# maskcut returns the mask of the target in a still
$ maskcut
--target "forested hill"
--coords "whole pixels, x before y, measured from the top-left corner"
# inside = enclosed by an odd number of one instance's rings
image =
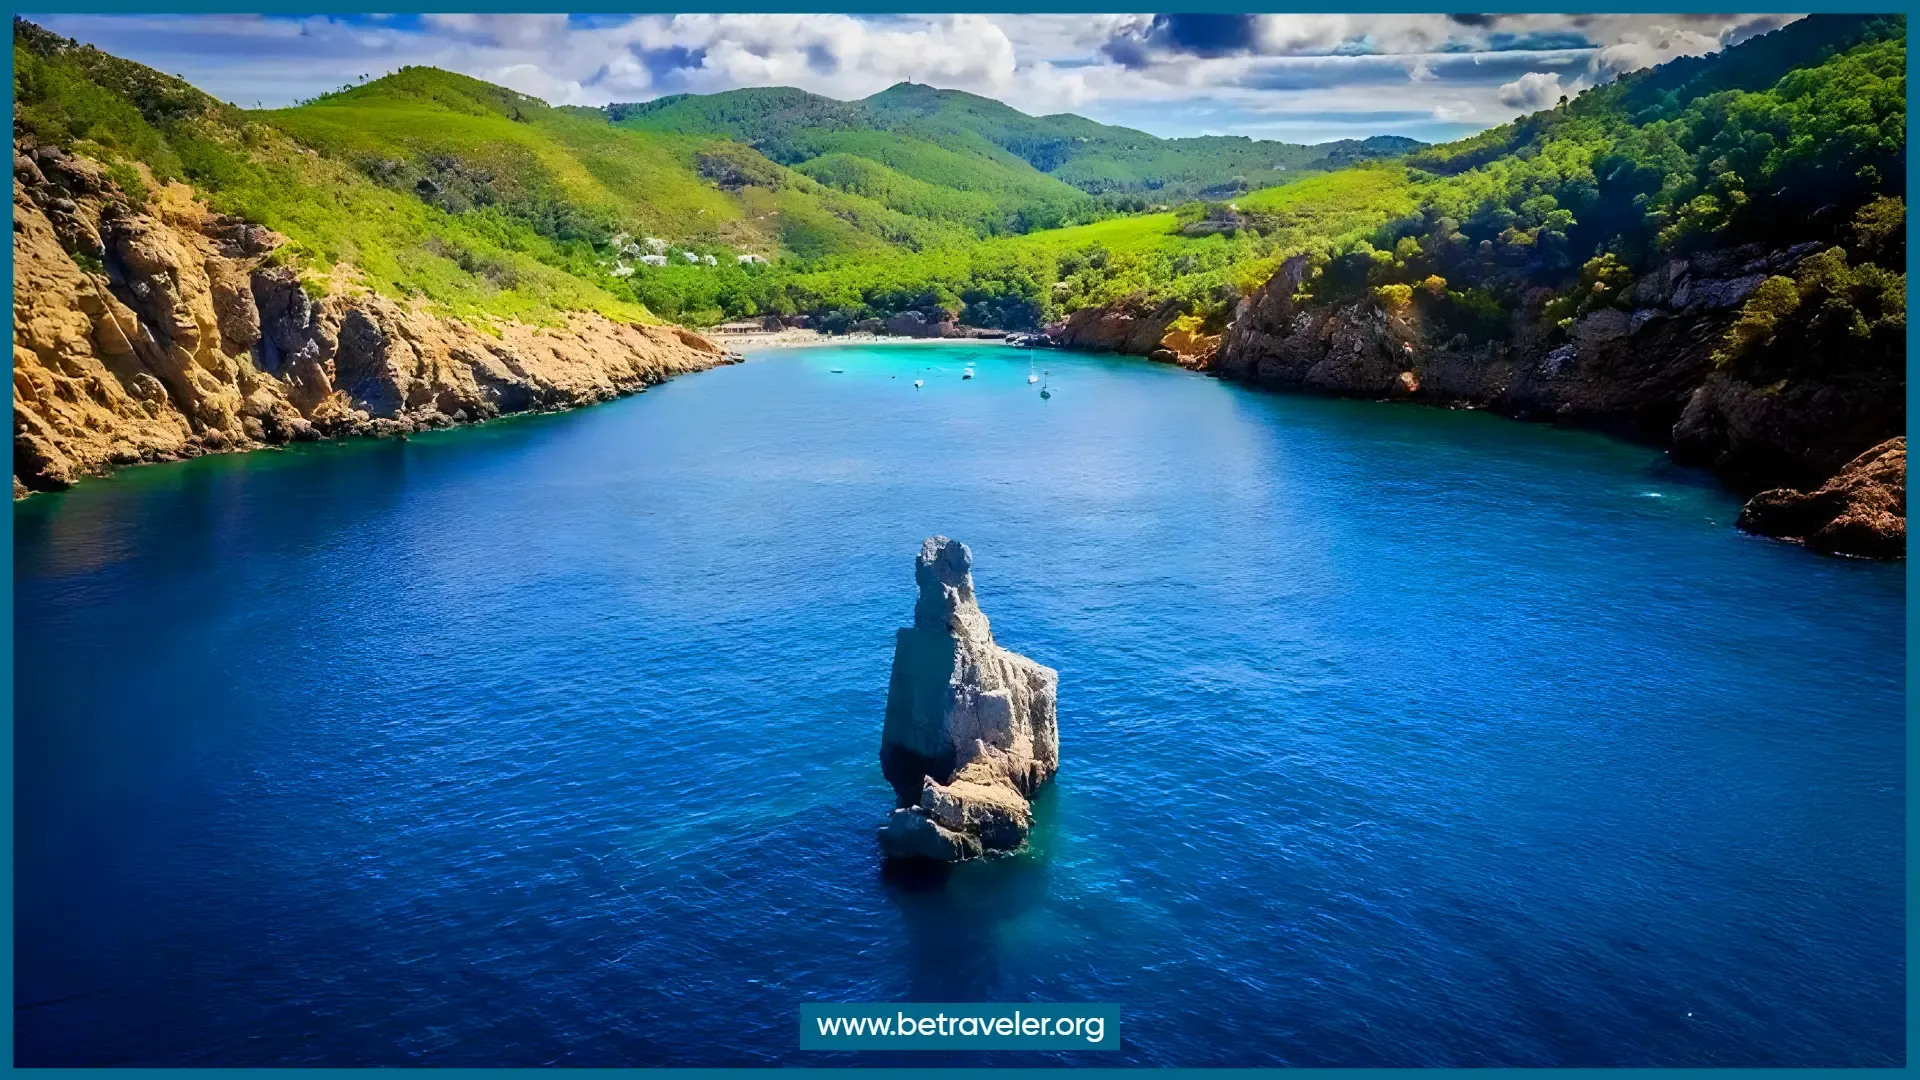
[[[1032,117],[988,99],[906,83],[853,103],[775,87],[601,109],[554,108],[523,94],[432,68],[413,68],[287,109],[250,112],[217,102],[180,81],[16,21],[16,138],[54,143],[100,160],[138,202],[150,184],[182,179],[217,210],[270,226],[292,239],[283,256],[317,279],[346,264],[370,290],[478,315],[594,308],[614,316],[642,311],[695,325],[751,315],[811,313],[834,325],[911,310],[992,326],[1030,330],[1080,308],[1134,296],[1174,300],[1215,328],[1291,254],[1312,253],[1317,291],[1420,290],[1464,326],[1490,327],[1532,290],[1550,289],[1565,317],[1577,316],[1664,255],[1765,236],[1782,242],[1846,240],[1863,210],[1887,218],[1905,183],[1904,19],[1817,15],[1719,53],[1640,72],[1472,138],[1382,161],[1345,162],[1404,142],[1310,148],[1232,139],[1165,140],[1071,116]],[[1186,199],[1168,192],[1251,185],[1278,175],[1293,178],[1237,196]],[[1123,213],[1125,191],[1157,183],[1153,210]]]
[[[1391,135],[1310,145],[1227,136],[1162,139],[1141,131],[1101,124],[1070,113],[1033,117],[990,98],[905,81],[860,101],[845,102],[790,88],[751,88],[710,95],[675,95],[644,103],[610,105],[605,112],[617,125],[645,130],[724,135],[748,143],[777,161],[794,166],[833,153],[868,157],[934,183],[968,184],[966,158],[1018,168],[1023,165],[1089,194],[1140,195],[1134,205],[1205,196],[1230,196],[1371,159],[1401,155],[1425,144]],[[914,143],[919,153],[946,148],[954,159],[945,173],[897,147]],[[885,133],[893,138],[875,141],[873,133]]]
[[[986,98],[904,86],[852,104],[777,88],[663,101],[641,108],[554,108],[532,97],[451,72],[418,66],[281,109],[249,110],[216,100],[181,80],[15,20],[16,142],[48,143],[100,161],[136,208],[169,183],[184,182],[213,209],[273,228],[291,240],[279,255],[318,282],[346,266],[364,287],[394,298],[418,297],[452,314],[543,319],[573,309],[637,319],[643,310],[693,326],[764,313],[837,312],[854,319],[909,308],[956,307],[980,291],[926,281],[922,266],[971,269],[976,255],[1012,258],[1023,267],[997,284],[973,318],[1028,326],[1121,280],[1086,276],[1090,291],[1050,290],[1044,253],[1110,242],[1119,249],[1164,248],[1182,260],[1178,289],[1195,294],[1245,285],[1275,242],[1262,233],[1183,235],[1208,209],[1179,190],[1239,190],[1268,176],[1303,177],[1414,144],[1388,137],[1309,148],[1239,139],[1166,140],[1069,116],[1031,117]],[[1258,190],[1237,198],[1246,207],[1300,205],[1287,222],[1290,237],[1380,224],[1400,202],[1386,174],[1339,186],[1330,201]]]
[[[1643,72],[1462,142],[1420,151],[1404,159],[1415,206],[1371,235],[1300,251],[1253,294],[1233,301],[1225,342],[1208,359],[1214,371],[1280,386],[1356,395],[1473,403],[1515,415],[1619,429],[1670,447],[1676,460],[1710,466],[1740,489],[1759,492],[1744,519],[1753,529],[1848,553],[1898,557],[1904,550],[1904,453],[1906,361],[1906,49],[1904,17],[1813,16],[1718,54]]]

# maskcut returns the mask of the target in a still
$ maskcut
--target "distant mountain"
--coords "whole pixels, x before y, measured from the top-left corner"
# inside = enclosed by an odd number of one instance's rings
[[[904,82],[859,101],[845,102],[790,88],[754,88],[709,95],[676,95],[645,103],[611,105],[606,112],[615,125],[649,131],[724,135],[750,144],[777,161],[797,166],[828,153],[854,153],[939,186],[985,185],[987,175],[1039,173],[1087,195],[1138,195],[1157,202],[1235,194],[1366,160],[1403,154],[1426,145],[1397,135],[1308,145],[1226,136],[1169,139],[1068,114],[1030,116],[991,98]],[[894,144],[901,142],[934,147],[940,154],[906,153]],[[1059,197],[1057,189],[1028,187],[1038,198]],[[913,158],[904,167],[877,155]],[[872,137],[878,132],[890,136],[885,149]]]
[[[893,123],[869,102],[843,102],[790,88],[751,88],[713,95],[678,95],[643,104],[609,106],[604,115],[619,129],[651,133],[730,138],[835,188],[875,199],[901,212],[963,225],[983,235],[1047,228],[1094,217],[1099,208],[1087,193],[1040,172],[1019,157],[970,133],[957,137],[934,126]]]

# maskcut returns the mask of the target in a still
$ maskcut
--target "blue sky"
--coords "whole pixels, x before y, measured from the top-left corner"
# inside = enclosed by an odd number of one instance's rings
[[[1386,133],[1439,141],[1472,133],[1635,69],[1680,56],[1708,53],[1797,18],[1791,15],[1083,15],[521,15],[271,16],[213,15],[32,15],[50,29],[180,76],[236,104],[276,106],[409,64],[438,65],[562,104],[600,104],[747,86],[790,85],[844,99],[859,98],[906,79],[995,97],[1030,113],[1072,112],[1170,137],[1221,134],[1311,142]]]

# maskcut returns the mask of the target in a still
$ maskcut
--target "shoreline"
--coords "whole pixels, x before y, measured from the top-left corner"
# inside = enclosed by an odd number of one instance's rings
[[[750,349],[777,349],[862,345],[925,345],[930,346],[985,345],[1005,346],[1004,337],[933,337],[923,338],[865,333],[851,333],[843,335],[831,335],[820,331],[793,329],[759,334],[702,334],[709,340],[729,351],[741,352]]]

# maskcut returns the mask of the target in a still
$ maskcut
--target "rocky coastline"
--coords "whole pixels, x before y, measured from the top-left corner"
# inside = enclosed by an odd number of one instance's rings
[[[1418,303],[1392,308],[1371,296],[1333,303],[1308,299],[1300,291],[1312,269],[1306,255],[1288,259],[1265,285],[1238,303],[1223,335],[1197,341],[1174,330],[1184,310],[1177,302],[1150,304],[1138,297],[1078,312],[1045,331],[1044,342],[1061,347],[1117,351],[1180,365],[1221,377],[1282,390],[1484,409],[1514,418],[1592,428],[1666,448],[1677,462],[1710,468],[1740,495],[1772,499],[1742,516],[1743,528],[1787,540],[1807,536],[1802,520],[1767,509],[1786,502],[1780,491],[1809,495],[1828,490],[1856,460],[1904,433],[1904,391],[1809,379],[1757,387],[1724,370],[1714,357],[1745,302],[1769,276],[1790,274],[1821,245],[1805,244],[1775,251],[1752,245],[1675,258],[1633,284],[1620,306],[1599,307],[1562,329],[1544,314],[1551,290],[1537,289],[1512,316],[1505,336],[1475,341],[1424,315]],[[1874,459],[1872,487],[1900,492],[1898,499],[1876,496],[1872,529],[1840,528],[1807,543],[1818,551],[1876,558],[1904,558],[1904,441],[1899,452]],[[1813,504],[1827,507],[1837,498],[1829,491]]]
[[[345,266],[323,281],[301,276],[276,255],[286,240],[263,227],[213,213],[184,184],[165,185],[136,205],[93,159],[19,140],[14,161],[14,496],[57,489],[125,465],[348,436],[397,436],[519,412],[572,408],[643,390],[671,376],[739,360],[738,348],[881,342],[958,343],[999,340],[1126,353],[1275,389],[1487,409],[1513,418],[1592,427],[1669,449],[1677,462],[1710,468],[1751,502],[1740,527],[1832,553],[1891,559],[1904,556],[1904,450],[1871,458],[1871,528],[1840,509],[1813,528],[1787,505],[1827,507],[1863,486],[1843,472],[1905,431],[1903,393],[1807,378],[1760,386],[1741,379],[1714,359],[1744,304],[1768,277],[1790,274],[1820,246],[1731,248],[1672,259],[1632,284],[1619,300],[1561,326],[1544,314],[1551,291],[1539,288],[1511,313],[1506,333],[1474,341],[1412,303],[1393,308],[1373,296],[1322,302],[1301,293],[1312,268],[1304,255],[1287,260],[1266,284],[1236,305],[1224,329],[1202,331],[1179,302],[1132,298],[1078,311],[1036,336],[1008,335],[917,312],[836,328],[782,324],[714,339],[674,326],[628,324],[581,312],[552,327],[496,319],[480,326],[373,293]]]
[[[139,206],[94,161],[51,146],[16,142],[14,168],[14,496],[60,489],[115,467],[349,436],[398,436],[521,412],[566,409],[636,392],[674,376],[739,359],[705,337],[677,327],[623,323],[592,313],[574,314],[561,326],[535,326],[504,319],[480,326],[376,295],[342,267],[317,287],[274,257],[286,239],[262,227],[214,214],[183,184],[164,185]]]

